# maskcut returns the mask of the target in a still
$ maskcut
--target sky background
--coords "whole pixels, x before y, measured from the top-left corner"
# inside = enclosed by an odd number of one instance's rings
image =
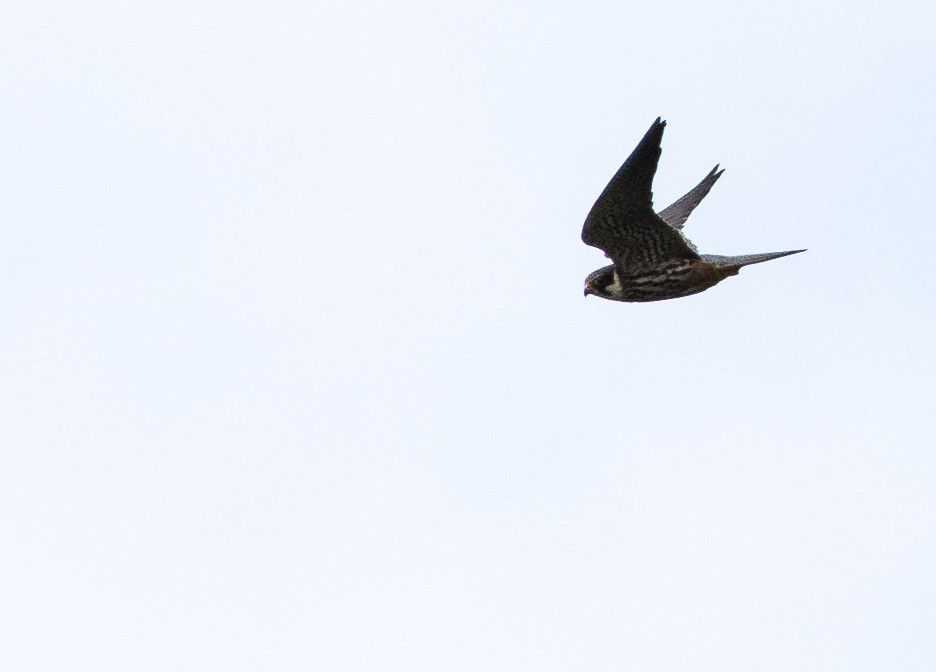
[[[0,667],[6,670],[636,671],[929,670],[936,668],[936,341],[933,198],[936,175],[936,6],[931,2],[391,2],[55,2],[7,0],[0,9],[0,586]],[[810,248],[806,253],[752,267],[701,295],[653,304],[623,304],[582,297],[582,280],[605,259],[580,241],[581,224],[598,194],[656,117],[668,119],[654,197],[661,209],[719,164],[727,170],[685,229],[703,253],[736,254]]]

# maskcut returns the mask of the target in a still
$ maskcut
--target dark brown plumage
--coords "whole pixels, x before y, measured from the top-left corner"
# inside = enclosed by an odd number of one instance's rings
[[[593,206],[584,224],[581,238],[585,243],[603,250],[613,263],[592,273],[586,278],[585,295],[592,294],[612,300],[632,302],[656,301],[695,294],[713,286],[728,276],[737,275],[741,267],[800,252],[804,250],[736,256],[700,255],[680,230],[689,215],[710,190],[722,173],[717,166],[692,190],[658,214],[652,210],[652,183],[661,153],[660,145],[666,122],[658,118],[606,187]]]

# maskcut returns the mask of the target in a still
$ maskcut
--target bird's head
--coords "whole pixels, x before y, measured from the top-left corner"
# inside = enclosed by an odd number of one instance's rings
[[[612,293],[609,288],[615,284],[614,271],[614,265],[605,267],[593,272],[586,277],[584,288],[584,297],[590,294],[605,298],[609,298]]]

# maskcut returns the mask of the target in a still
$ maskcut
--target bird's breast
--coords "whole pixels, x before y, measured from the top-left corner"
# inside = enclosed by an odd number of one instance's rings
[[[662,300],[690,295],[703,291],[713,286],[732,273],[727,269],[716,268],[698,259],[678,259],[650,268],[641,269],[619,276],[615,272],[615,285],[609,286],[609,294],[613,286],[615,295],[621,296],[620,300],[637,302]]]

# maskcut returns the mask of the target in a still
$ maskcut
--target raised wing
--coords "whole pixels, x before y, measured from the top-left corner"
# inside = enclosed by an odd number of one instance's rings
[[[689,192],[672,204],[658,213],[665,222],[676,229],[682,229],[685,222],[691,213],[708,193],[724,171],[716,165],[704,179]]]
[[[666,122],[658,118],[597,199],[585,221],[582,233],[582,242],[600,249],[622,270],[643,266],[653,266],[669,259],[699,258],[678,230],[666,222],[652,210],[652,183],[661,153],[660,145]]]

